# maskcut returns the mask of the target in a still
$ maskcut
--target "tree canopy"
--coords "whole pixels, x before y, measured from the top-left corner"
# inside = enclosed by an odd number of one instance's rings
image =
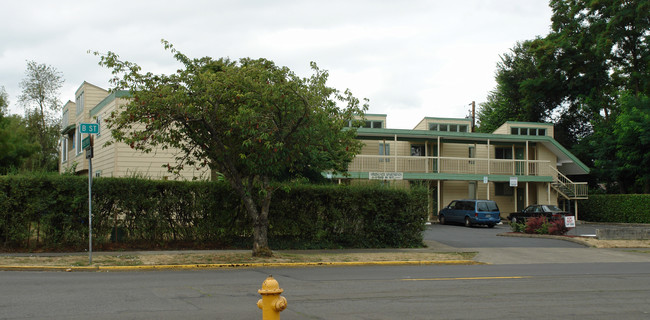
[[[639,186],[633,176],[605,174],[612,171],[612,166],[641,167],[641,157],[625,155],[612,150],[624,150],[628,145],[617,133],[624,134],[620,129],[615,132],[614,128],[631,119],[628,115],[633,113],[638,117],[635,121],[647,119],[631,110],[643,110],[644,101],[650,94],[650,2],[643,0],[550,0],[550,6],[553,12],[551,32],[546,36],[516,44],[510,52],[503,55],[496,71],[497,87],[490,94],[478,113],[479,131],[490,132],[507,120],[555,123],[555,137],[559,142],[568,147],[584,162],[596,166],[595,174],[597,179],[607,184],[619,184],[617,190],[632,192],[647,188],[619,188],[625,186]],[[642,126],[623,126],[636,130]],[[631,109],[625,105],[638,106]],[[636,131],[639,136],[644,134],[640,131]]]
[[[341,92],[326,85],[329,74],[312,63],[313,74],[307,78],[299,78],[288,67],[279,67],[269,60],[244,58],[234,61],[227,58],[213,59],[209,57],[191,59],[175,49],[170,43],[163,41],[165,47],[184,66],[172,75],[143,73],[137,64],[122,60],[113,52],[101,56],[100,64],[113,70],[115,89],[130,90],[132,97],[125,109],[112,113],[107,121],[115,141],[127,143],[134,149],[149,153],[156,147],[179,149],[176,163],[167,164],[168,170],[177,172],[186,166],[205,167],[222,174],[238,193],[254,224],[253,255],[271,255],[267,240],[269,208],[276,181],[297,177],[307,171],[320,172],[329,170],[345,172],[348,164],[362,146],[355,138],[356,130],[344,128],[357,116],[363,117],[367,105],[362,105],[349,91]],[[336,102],[344,104],[341,108]]]
[[[33,170],[56,171],[58,164],[58,154],[57,145],[60,134],[60,117],[58,113],[62,107],[58,97],[60,89],[64,82],[62,74],[53,67],[45,64],[40,64],[33,61],[28,61],[24,79],[19,83],[23,93],[19,96],[19,103],[26,109],[26,114],[25,118],[28,132],[36,141],[41,149],[30,158],[28,166]]]

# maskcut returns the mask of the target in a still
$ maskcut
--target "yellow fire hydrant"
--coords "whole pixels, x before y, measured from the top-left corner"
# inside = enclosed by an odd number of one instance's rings
[[[278,282],[270,275],[262,284],[262,288],[257,291],[263,296],[257,303],[258,307],[263,310],[263,320],[280,320],[280,312],[287,308],[287,299],[279,295],[284,291],[279,286]]]

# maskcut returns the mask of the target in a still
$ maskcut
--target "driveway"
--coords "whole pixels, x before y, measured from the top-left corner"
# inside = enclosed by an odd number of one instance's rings
[[[432,250],[446,251],[479,252],[474,260],[486,263],[495,264],[585,263],[646,262],[650,262],[650,250],[618,249],[601,249],[591,248],[571,242],[562,240],[539,238],[511,237],[502,237],[496,235],[511,231],[508,224],[498,225],[493,228],[477,227],[468,228],[463,226],[431,224],[424,232],[424,241]]]

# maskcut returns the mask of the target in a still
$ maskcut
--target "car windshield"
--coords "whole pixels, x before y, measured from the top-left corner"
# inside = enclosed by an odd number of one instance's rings
[[[542,207],[544,207],[544,211],[547,212],[557,212],[564,211],[554,205],[546,205]]]

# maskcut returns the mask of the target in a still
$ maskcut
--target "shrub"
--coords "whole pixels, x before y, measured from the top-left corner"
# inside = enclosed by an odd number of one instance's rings
[[[564,235],[570,230],[565,226],[564,219],[558,219],[550,222],[550,227],[549,225],[548,233],[552,235]]]
[[[195,248],[250,248],[252,244],[252,223],[235,192],[225,182],[197,181],[160,181],[131,178],[98,178],[93,181],[92,218],[93,246],[97,248]],[[355,187],[335,185],[308,185],[292,184],[279,187],[274,194],[269,216],[269,244],[275,249],[402,247],[420,247],[427,214],[427,189],[415,188],[404,190],[375,187]],[[55,174],[42,176],[0,176],[0,248],[7,250],[31,250],[35,247],[66,250],[82,250],[88,245],[88,207],[87,178]]]
[[[548,234],[550,225],[546,218],[546,217],[541,216],[539,217],[532,217],[527,219],[526,224],[525,233],[534,234]]]
[[[511,223],[510,225],[512,232],[516,232],[520,233],[524,232],[526,228],[526,224],[522,222],[518,222],[514,223]]]
[[[588,200],[580,201],[581,208],[579,216],[580,220],[596,222],[640,223],[650,223],[650,198],[650,194],[603,194],[599,195],[590,195]]]

